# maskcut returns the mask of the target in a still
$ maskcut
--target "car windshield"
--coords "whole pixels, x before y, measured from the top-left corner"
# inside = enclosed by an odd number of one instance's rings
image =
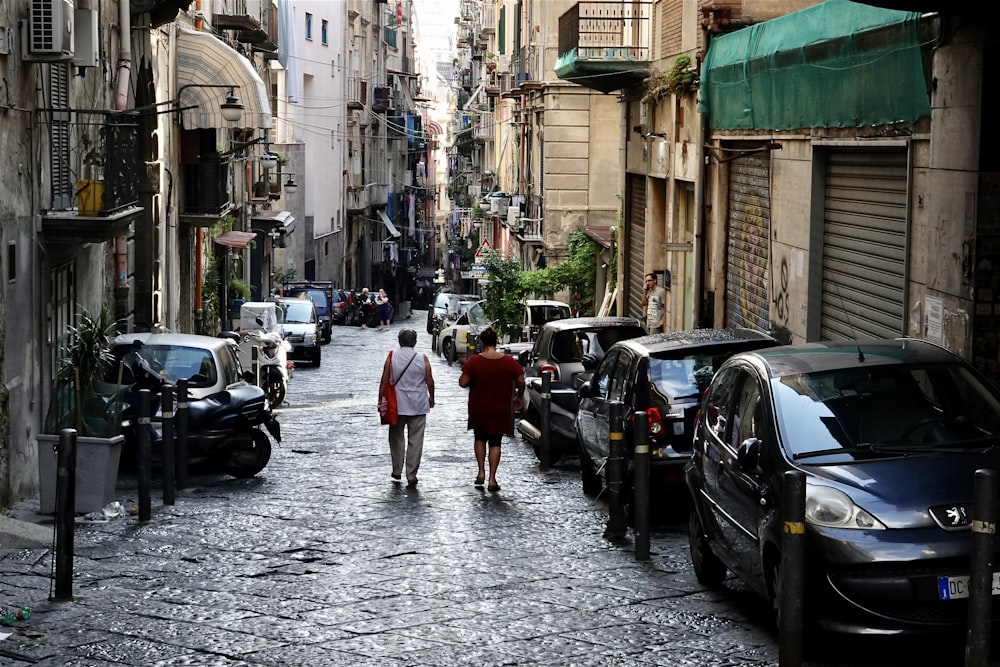
[[[482,306],[478,303],[469,306],[467,311],[469,323],[478,326],[484,326],[489,323]]]
[[[302,324],[303,323],[315,323],[314,309],[312,303],[304,299],[301,303],[291,302],[282,302],[283,318],[286,323]]]
[[[994,445],[1000,433],[1000,401],[996,392],[961,364],[881,365],[784,376],[772,381],[779,426],[790,455],[797,458],[839,455],[867,456],[924,450],[931,448],[981,447]]]

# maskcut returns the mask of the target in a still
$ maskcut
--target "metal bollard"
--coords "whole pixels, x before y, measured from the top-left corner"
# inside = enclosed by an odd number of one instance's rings
[[[163,472],[163,504],[168,505],[174,505],[176,492],[175,449],[176,445],[174,437],[174,387],[168,383],[161,388],[162,440]]]
[[[259,348],[256,344],[251,347],[251,368],[255,379],[254,382],[257,386],[261,386],[259,355]]]
[[[783,531],[781,545],[781,561],[780,565],[781,587],[778,603],[780,611],[779,638],[779,667],[800,667],[803,657],[803,615],[801,611],[804,607],[805,529],[805,501],[806,489],[805,474],[797,469],[784,472],[783,483]]]
[[[635,560],[650,560],[650,487],[649,473],[650,463],[648,425],[648,414],[644,411],[637,411],[634,416],[633,429],[634,444],[633,467],[633,489],[635,544]]]
[[[626,519],[621,489],[623,485],[625,468],[624,463],[624,447],[623,404],[619,401],[610,402],[609,410],[610,414],[609,423],[609,454],[606,465],[607,484],[609,493],[609,519],[604,535],[606,539],[620,540],[626,538]]]
[[[139,521],[148,521],[151,517],[151,502],[150,498],[151,476],[151,449],[150,436],[151,414],[151,395],[149,389],[142,389],[139,393],[137,440],[138,456],[138,515]]]
[[[972,535],[969,592],[968,623],[965,653],[965,667],[986,667],[990,652],[990,630],[991,626],[994,543],[996,533],[998,478],[995,470],[981,469],[976,471],[974,478],[974,504],[972,510]]]
[[[76,456],[77,430],[69,428],[61,429],[57,455],[56,514],[56,560],[54,600],[71,600],[74,544]]]
[[[541,471],[545,472],[549,470],[551,465],[551,440],[550,436],[551,424],[551,371],[544,371],[541,375],[541,384],[540,427],[541,432],[539,456],[539,463]]]
[[[178,488],[182,489],[187,486],[188,472],[188,435],[189,413],[187,379],[182,378],[177,381],[177,398],[175,416],[176,443],[176,479]]]

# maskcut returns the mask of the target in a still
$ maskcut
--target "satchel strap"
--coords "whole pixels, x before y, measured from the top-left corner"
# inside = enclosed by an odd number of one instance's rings
[[[390,358],[389,356],[390,364],[390,385],[395,386],[401,378],[412,363],[416,356],[416,352],[407,364],[402,371],[395,381],[391,381],[391,365],[392,351],[390,351]]]

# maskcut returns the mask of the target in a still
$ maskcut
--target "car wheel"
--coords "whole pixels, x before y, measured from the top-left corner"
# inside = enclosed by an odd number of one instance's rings
[[[454,342],[452,338],[447,338],[442,343],[443,354],[450,367],[457,359],[457,353]]]
[[[691,561],[698,581],[705,586],[718,587],[726,577],[726,567],[711,550],[708,540],[696,510],[692,509],[689,514],[689,545]]]
[[[224,466],[225,472],[235,478],[249,478],[255,476],[267,465],[271,455],[271,444],[267,435],[258,429],[252,429],[251,438],[243,442],[241,446],[233,449]]]
[[[585,450],[582,444],[578,442],[581,474],[582,488],[585,495],[592,496],[598,496],[603,489],[603,483],[595,468],[594,464]]]

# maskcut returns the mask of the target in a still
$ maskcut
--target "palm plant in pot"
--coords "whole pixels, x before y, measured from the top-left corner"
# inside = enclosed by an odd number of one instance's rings
[[[85,311],[78,316],[76,325],[69,327],[70,341],[60,348],[59,367],[56,374],[55,385],[46,426],[47,432],[57,432],[63,428],[75,428],[80,436],[110,437],[120,433],[120,406],[116,390],[102,390],[100,385],[115,366],[116,360],[111,350],[113,340],[119,334],[119,323],[113,319],[107,305],[95,314]]]
[[[78,316],[76,324],[69,327],[70,341],[60,348],[59,363],[43,433],[37,436],[38,450],[40,510],[43,514],[55,512],[58,446],[62,429],[71,428],[77,431],[75,498],[76,512],[97,512],[110,501],[115,491],[122,444],[121,425],[122,404],[120,393],[122,366],[118,365],[117,381],[105,382],[114,372],[116,360],[112,352],[112,343],[120,328],[104,305],[98,313],[83,312]]]

